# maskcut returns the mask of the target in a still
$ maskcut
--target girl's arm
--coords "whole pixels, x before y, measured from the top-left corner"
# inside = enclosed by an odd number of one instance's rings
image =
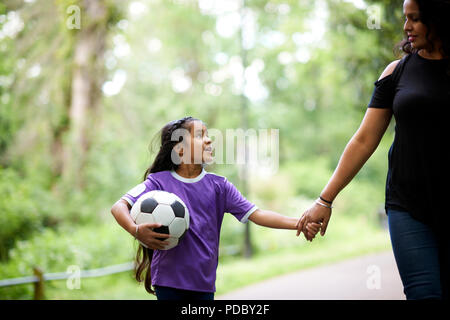
[[[131,219],[130,212],[131,206],[125,200],[121,199],[115,203],[111,209],[111,212],[119,225],[134,237],[136,237],[136,225],[132,218]]]
[[[157,240],[160,238],[168,239],[170,235],[157,233],[153,231],[153,228],[160,227],[160,224],[152,224],[150,223],[140,224],[138,229],[136,229],[136,225],[137,226],[131,217],[130,212],[130,206],[125,200],[121,199],[115,203],[111,209],[111,212],[118,223],[120,225],[135,238],[146,244],[148,248],[155,250],[156,249],[163,249],[168,244],[162,240]]]
[[[287,229],[296,230],[299,219],[297,218],[285,216],[275,212],[266,210],[257,209],[249,216],[249,220],[261,226],[279,229]],[[311,224],[307,226],[315,231],[320,227],[320,224]]]

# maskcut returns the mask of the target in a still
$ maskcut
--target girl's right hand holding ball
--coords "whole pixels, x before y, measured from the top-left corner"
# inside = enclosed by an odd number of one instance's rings
[[[164,240],[171,237],[169,234],[158,233],[153,230],[155,228],[161,227],[161,224],[151,223],[145,223],[143,224],[139,224],[139,227],[137,229],[137,233],[135,236],[139,241],[146,245],[149,249],[156,250],[163,250],[168,243]]]

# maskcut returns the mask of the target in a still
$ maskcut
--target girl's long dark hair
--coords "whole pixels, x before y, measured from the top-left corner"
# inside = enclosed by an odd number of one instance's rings
[[[448,31],[450,28],[450,23],[448,18],[450,15],[450,0],[414,0],[417,4],[419,8],[421,22],[427,27],[427,33],[426,37],[430,45],[432,50],[434,50],[434,45],[431,36],[437,37],[442,43],[441,52],[443,56],[447,58],[450,57],[450,35]],[[394,51],[396,55],[416,53],[418,50],[412,47],[411,42],[409,42],[406,35],[403,40],[395,46]],[[450,77],[450,62],[447,65],[447,73]]]
[[[175,145],[183,140],[183,136],[179,136],[177,139],[173,139],[172,133],[178,129],[183,128],[188,130],[190,122],[199,120],[189,116],[175,121],[172,121],[165,125],[160,131],[160,148],[152,164],[145,172],[143,179],[145,181],[150,173],[154,173],[169,170],[176,170],[179,166],[173,162],[171,157],[173,148]],[[153,255],[153,250],[145,247],[140,243],[136,254],[135,265],[135,277],[138,282],[144,282],[145,290],[151,294],[155,294],[151,284],[151,272],[150,268]]]

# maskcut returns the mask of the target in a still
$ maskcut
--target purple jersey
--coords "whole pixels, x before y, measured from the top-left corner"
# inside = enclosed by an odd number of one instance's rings
[[[253,204],[245,199],[232,183],[222,176],[207,172],[203,169],[200,175],[190,179],[182,177],[174,171],[163,171],[150,174],[145,181],[132,189],[122,197],[132,206],[141,195],[152,190],[162,190],[173,193],[182,199],[189,211],[190,217],[190,225],[189,229],[179,245],[169,250],[154,250],[151,267],[152,285],[158,285],[181,289],[208,292],[215,292],[216,271],[218,263],[218,255],[220,232],[223,217],[225,212],[233,214],[241,223],[246,223],[249,216],[258,208]]]

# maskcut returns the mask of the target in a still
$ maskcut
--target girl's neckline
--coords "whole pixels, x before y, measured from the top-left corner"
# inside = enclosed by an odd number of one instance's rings
[[[170,171],[171,175],[176,179],[182,182],[188,183],[192,183],[200,181],[206,174],[207,173],[205,169],[203,168],[201,172],[197,177],[193,178],[187,178],[183,177],[178,174],[173,170]]]

